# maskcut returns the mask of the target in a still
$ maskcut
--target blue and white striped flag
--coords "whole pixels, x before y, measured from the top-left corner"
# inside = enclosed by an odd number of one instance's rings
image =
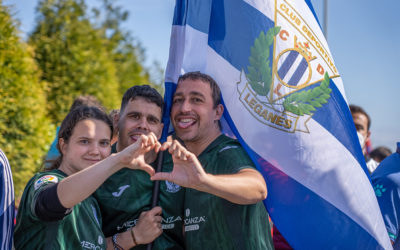
[[[265,204],[274,223],[294,249],[391,249],[390,243],[373,189],[368,178],[365,163],[348,107],[341,79],[310,3],[302,0],[177,0],[171,38],[170,55],[166,72],[166,103],[169,111],[178,76],[186,72],[199,71],[211,75],[221,88],[225,110],[223,124],[225,132],[235,135],[245,148],[265,178],[269,190]],[[169,127],[168,112],[165,117],[166,127]]]
[[[4,249],[4,250],[12,248],[12,244],[14,228],[14,193],[12,176],[10,166],[8,160],[2,150],[0,148],[0,199],[1,197],[0,206],[0,242],[0,249]]]

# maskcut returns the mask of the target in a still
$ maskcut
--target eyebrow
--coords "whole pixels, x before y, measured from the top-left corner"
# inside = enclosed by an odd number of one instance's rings
[[[78,137],[77,140],[83,140],[81,139],[89,140],[90,141],[94,139],[92,138],[88,138],[90,137],[81,136],[83,137]],[[110,138],[104,137],[106,138],[102,138],[98,140],[100,141],[106,141],[104,140],[110,141]]]
[[[91,138],[85,136],[81,136],[76,138],[79,140],[84,139],[90,140]]]
[[[93,138],[91,138],[84,136],[80,136],[76,138],[76,141],[84,140],[88,140],[89,141],[93,140]]]
[[[160,119],[153,115],[148,115],[147,119],[148,118],[154,119],[158,122],[160,122]]]
[[[205,98],[205,96],[201,93],[196,91],[192,91],[188,93],[190,94],[188,95],[193,96],[199,96]],[[175,93],[173,97],[178,96],[183,96],[183,93],[181,92],[177,92],[179,93]]]
[[[133,114],[137,114],[142,115],[142,113],[137,111],[131,111],[132,112],[128,112],[126,115],[128,116]]]
[[[84,139],[91,140],[94,138],[83,136],[76,138],[79,139]]]

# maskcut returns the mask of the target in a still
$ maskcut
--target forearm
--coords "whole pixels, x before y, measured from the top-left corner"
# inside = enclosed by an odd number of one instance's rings
[[[99,162],[64,179],[60,182],[57,189],[57,193],[60,201],[63,206],[67,208],[70,208],[82,201],[88,197],[110,176],[117,171],[122,168],[118,163],[118,155],[112,155],[100,162]]]
[[[266,184],[262,176],[256,170],[248,169],[243,169],[239,173],[230,175],[216,175],[206,174],[199,184],[198,186],[194,187],[195,189],[212,194],[227,200],[233,203],[245,205],[248,204],[253,204],[263,200],[267,197],[267,189]]]

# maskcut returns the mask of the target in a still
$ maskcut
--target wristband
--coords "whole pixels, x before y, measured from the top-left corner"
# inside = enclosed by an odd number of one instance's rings
[[[138,244],[135,237],[133,230],[133,228],[132,226],[131,231],[130,229],[132,239],[136,247]]]
[[[125,250],[117,243],[117,239],[118,233],[114,235],[113,234],[112,241],[114,249],[115,250]]]

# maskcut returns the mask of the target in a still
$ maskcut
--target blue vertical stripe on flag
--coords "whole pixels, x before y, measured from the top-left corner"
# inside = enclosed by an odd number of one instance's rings
[[[296,51],[290,51],[288,56],[286,58],[281,66],[278,70],[278,74],[281,79],[283,79],[287,76],[286,75],[294,63],[296,59],[299,55],[300,54]]]
[[[299,64],[294,73],[291,77],[288,83],[288,84],[292,86],[296,86],[299,84],[300,80],[303,76],[307,69],[308,65],[306,59],[303,57],[301,60],[300,64]]]

